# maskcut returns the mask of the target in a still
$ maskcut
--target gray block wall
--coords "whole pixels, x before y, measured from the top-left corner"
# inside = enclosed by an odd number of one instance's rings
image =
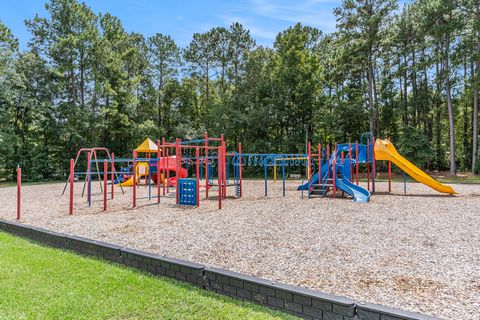
[[[302,317],[308,319],[337,320],[432,320],[437,318],[393,308],[362,302],[357,302],[351,299],[332,295],[300,287],[277,283],[267,280],[217,268],[210,267],[200,264],[153,254],[80,237],[67,235],[8,221],[0,220],[0,230],[54,247],[73,251],[78,253],[103,259],[116,263],[132,267],[156,275],[168,277],[187,282],[229,297],[253,302]]]

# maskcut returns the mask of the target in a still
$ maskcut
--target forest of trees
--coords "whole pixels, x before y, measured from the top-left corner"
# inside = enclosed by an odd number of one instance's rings
[[[417,0],[401,6],[394,0],[344,0],[334,11],[337,21],[337,32],[326,34],[316,28],[299,23],[277,34],[272,48],[257,45],[247,29],[238,23],[193,34],[188,47],[179,47],[171,36],[159,33],[147,38],[141,34],[127,32],[118,18],[108,13],[95,13],[86,5],[75,0],[52,0],[46,3],[47,16],[26,17],[25,23],[31,35],[27,50],[21,50],[13,32],[0,21],[0,178],[12,179],[16,165],[21,164],[27,177],[33,180],[54,179],[64,175],[70,159],[80,147],[106,146],[119,155],[127,156],[147,136],[153,139],[181,137],[187,139],[202,136],[207,129],[211,137],[224,133],[229,146],[241,141],[246,152],[304,152],[306,137],[315,143],[355,142],[361,133],[370,131],[377,137],[390,137],[404,155],[428,170],[479,171],[478,140],[478,101],[480,82],[480,0]]]

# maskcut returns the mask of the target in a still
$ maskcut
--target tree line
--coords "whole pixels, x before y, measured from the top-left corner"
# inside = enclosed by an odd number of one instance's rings
[[[344,0],[334,11],[337,21],[337,31],[327,34],[316,28],[298,23],[278,33],[272,47],[258,46],[248,30],[238,22],[226,27],[216,27],[204,33],[195,33],[187,47],[179,47],[171,36],[158,33],[150,37],[126,31],[118,18],[108,13],[96,13],[87,5],[76,0],[51,0],[45,4],[47,16],[36,16],[24,21],[31,35],[27,50],[20,50],[18,41],[9,28],[0,22],[0,178],[12,179],[18,163],[31,180],[55,179],[65,174],[68,161],[80,147],[104,146],[125,157],[146,137],[189,138],[201,137],[207,129],[212,137],[224,133],[230,146],[242,142],[246,152],[304,152],[306,139],[317,143],[354,142],[362,132],[370,132],[377,137],[389,137],[407,157],[426,169],[447,170],[453,175],[459,170],[478,172],[480,168],[478,152],[478,108],[480,56],[480,0],[417,0],[401,6],[394,0]]]

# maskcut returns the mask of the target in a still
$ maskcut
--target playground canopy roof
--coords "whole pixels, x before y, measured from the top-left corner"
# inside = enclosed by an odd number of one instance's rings
[[[157,144],[150,139],[148,138],[147,138],[135,149],[137,152],[148,153],[155,153],[158,151]]]

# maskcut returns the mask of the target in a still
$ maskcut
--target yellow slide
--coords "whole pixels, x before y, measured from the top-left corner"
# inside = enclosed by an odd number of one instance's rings
[[[405,172],[411,177],[417,181],[426,185],[437,191],[444,193],[451,194],[456,194],[457,192],[451,187],[443,184],[434,179],[399,154],[391,142],[387,139],[377,139],[375,145],[375,160],[389,160],[392,162]]]
[[[136,176],[137,180],[136,183],[137,185],[142,177],[147,177],[148,175],[148,173],[149,167],[147,162],[139,162],[136,167]],[[120,186],[124,187],[128,187],[133,186],[133,176],[130,177],[130,178],[120,184]]]

